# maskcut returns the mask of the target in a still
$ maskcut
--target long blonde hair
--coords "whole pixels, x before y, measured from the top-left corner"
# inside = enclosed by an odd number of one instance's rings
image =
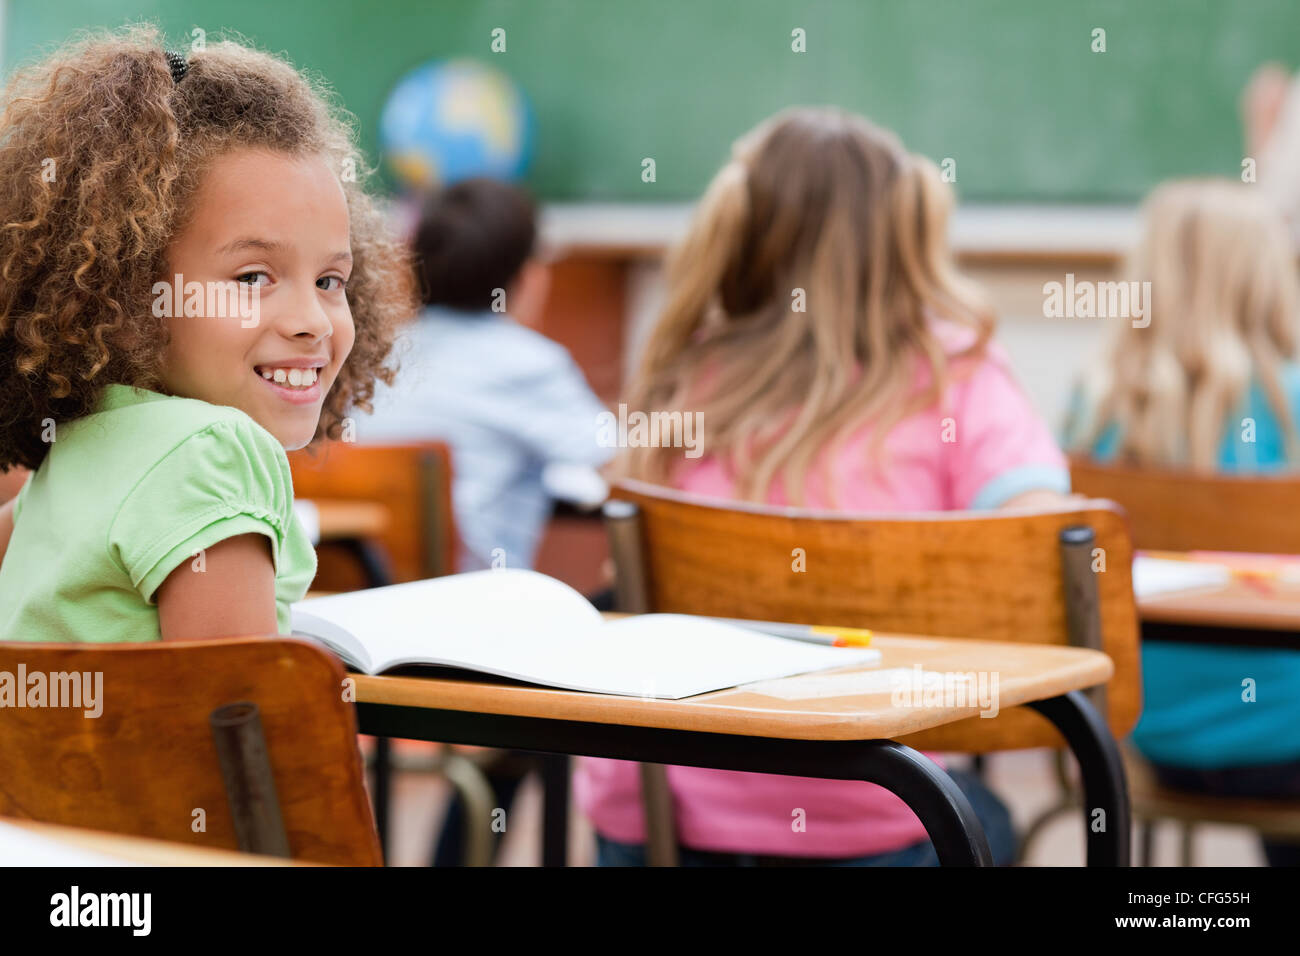
[[[1151,282],[1144,328],[1127,319],[1115,323],[1101,358],[1083,377],[1080,408],[1071,443],[1079,452],[1091,449],[1106,429],[1115,425],[1120,435],[1119,458],[1126,463],[1214,470],[1227,419],[1257,378],[1283,430],[1288,461],[1298,458],[1295,425],[1280,379],[1280,365],[1296,356],[1298,287],[1294,246],[1277,211],[1251,186],[1227,180],[1183,180],[1160,186],[1143,206],[1144,234],[1125,267],[1124,280]]]
[[[993,315],[952,270],[945,241],[952,194],[930,161],[906,151],[894,135],[853,114],[831,108],[797,108],[775,115],[741,138],[701,199],[688,233],[669,259],[667,303],[650,335],[627,395],[628,408],[645,412],[685,409],[699,413],[707,452],[730,461],[740,499],[763,500],[779,474],[792,500],[803,503],[805,474],[814,456],[829,444],[833,448],[865,423],[871,423],[878,443],[892,424],[936,402],[944,392],[950,359],[981,354],[993,330]],[[667,484],[681,450],[653,445],[626,449],[614,466],[614,474]],[[949,356],[930,324],[939,316],[975,330],[970,347]],[[917,359],[933,371],[929,387],[915,394]]]

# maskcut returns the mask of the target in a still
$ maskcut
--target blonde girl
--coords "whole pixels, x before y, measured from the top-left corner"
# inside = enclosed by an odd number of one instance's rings
[[[1132,465],[1235,474],[1277,472],[1300,467],[1300,367],[1297,363],[1300,297],[1294,244],[1270,195],[1233,181],[1199,180],[1168,183],[1155,191],[1144,206],[1142,238],[1125,270],[1124,279],[1150,283],[1149,324],[1136,329],[1131,321],[1117,322],[1098,361],[1084,374],[1066,431],[1074,452],[1102,461],[1121,461]],[[1144,709],[1133,739],[1166,784],[1182,789],[1233,796],[1295,798],[1300,791],[1300,651],[1148,641],[1142,651]],[[1263,843],[1271,865],[1300,865],[1300,847],[1272,840]],[[1255,681],[1256,695],[1247,701],[1241,690],[1246,677]]]
[[[652,333],[626,399],[631,410],[700,413],[704,455],[689,460],[675,447],[631,447],[616,463],[617,473],[712,497],[880,512],[988,508],[1058,499],[1069,488],[1066,463],[991,341],[993,318],[970,287],[953,273],[945,239],[951,196],[931,162],[906,151],[894,136],[860,117],[835,109],[796,109],[775,116],[739,140],[709,187],[670,266],[666,307]],[[867,865],[935,863],[933,850],[916,817],[891,793],[870,784],[671,767],[669,775],[686,862],[815,862]],[[632,764],[586,759],[580,770],[577,793],[599,834],[602,863],[634,863],[644,859],[638,779]],[[1014,843],[1005,808],[972,777],[955,773],[984,822],[997,860],[1009,861]],[[816,825],[799,832],[791,827],[791,807],[803,807]]]

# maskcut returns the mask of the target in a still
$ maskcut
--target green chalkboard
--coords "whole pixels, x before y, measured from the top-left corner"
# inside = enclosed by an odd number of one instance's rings
[[[200,26],[212,38],[228,28],[326,77],[360,121],[364,148],[374,157],[377,119],[386,94],[405,71],[431,59],[470,55],[490,62],[514,77],[535,104],[539,136],[529,182],[547,199],[678,200],[697,195],[737,135],[770,112],[798,103],[833,103],[860,111],[897,130],[911,149],[956,161],[957,187],[966,198],[994,200],[1131,200],[1170,175],[1238,173],[1242,160],[1236,97],[1252,69],[1265,59],[1300,62],[1300,3],[1292,0],[733,0],[327,0],[272,2],[266,0],[9,0],[3,45],[6,70],[62,41],[80,26],[115,26],[131,19],[154,19],[178,47]],[[506,52],[490,52],[492,29],[506,30]],[[643,183],[643,158],[655,159],[657,182]],[[805,31],[806,52],[792,51],[794,29]],[[1105,30],[1105,52],[1093,52],[1095,29]]]

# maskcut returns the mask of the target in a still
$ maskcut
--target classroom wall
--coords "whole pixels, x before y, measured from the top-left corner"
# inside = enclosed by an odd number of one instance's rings
[[[531,183],[544,198],[665,200],[693,198],[725,157],[731,140],[760,119],[789,104],[834,103],[859,111],[898,131],[909,147],[938,159],[954,158],[958,187],[967,199],[1132,201],[1164,177],[1203,173],[1238,174],[1242,158],[1235,103],[1250,70],[1268,58],[1300,66],[1300,5],[1291,0],[1090,0],[1086,3],[1043,3],[1038,0],[844,0],[791,7],[785,0],[657,0],[641,3],[600,0],[379,0],[277,0],[272,17],[264,0],[8,0],[5,69],[83,28],[154,18],[175,45],[187,45],[196,26],[214,38],[226,26],[324,76],[359,119],[363,146],[373,157],[378,115],[388,91],[404,72],[433,58],[472,56],[491,61],[517,80],[536,106],[540,133]],[[491,30],[506,29],[506,53],[489,52]],[[656,159],[656,182],[641,182],[642,159]],[[805,30],[806,53],[791,51],[794,29]],[[1106,52],[1092,52],[1094,29],[1105,29]]]
[[[1049,424],[1059,440],[1072,389],[1079,375],[1101,348],[1103,337],[1103,323],[1095,319],[1046,319],[1039,315],[1020,313],[1002,317],[996,339],[1007,351],[1018,378],[1030,396],[1035,408]]]
[[[809,5],[792,12],[783,0],[664,0],[643,4],[580,0],[444,0],[434,3],[399,0],[356,4],[349,0],[281,0],[270,18],[262,0],[8,0],[1,46],[5,71],[67,39],[75,29],[146,19],[159,23],[174,46],[186,46],[197,26],[215,40],[227,27],[325,77],[358,120],[364,149],[375,155],[377,118],[388,90],[406,70],[435,58],[471,55],[495,64],[519,81],[537,107],[539,136],[531,183],[545,200],[688,200],[696,197],[738,133],[778,108],[798,102],[833,102],[862,111],[898,130],[911,148],[956,160],[957,188],[962,200],[1134,200],[1161,178],[1200,172],[1237,173],[1241,159],[1236,100],[1249,72],[1266,58],[1300,64],[1300,5],[1291,0],[1093,0],[1086,4],[1044,4],[1031,0],[861,0]],[[645,320],[657,309],[659,277],[654,266],[630,265],[626,274],[626,337],[608,316],[598,342],[591,336],[593,300],[617,307],[618,289],[594,296],[592,277],[575,275],[552,305],[552,332],[575,351],[601,396],[612,397],[633,360]],[[1047,320],[1018,305],[1002,309],[1001,337],[1042,415],[1059,422],[1076,368],[1095,347],[1098,329],[1087,320]],[[493,55],[487,43],[496,26],[507,30],[507,52]],[[656,158],[657,182],[641,182],[641,159]],[[791,30],[806,33],[806,53],[791,51]],[[1105,29],[1106,52],[1094,52],[1094,29]]]

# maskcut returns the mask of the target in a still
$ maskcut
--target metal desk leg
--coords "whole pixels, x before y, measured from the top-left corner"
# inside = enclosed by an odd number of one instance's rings
[[[981,824],[967,798],[949,775],[930,759],[912,748],[890,741],[873,741],[867,753],[872,772],[863,776],[870,781],[886,788],[902,799],[920,819],[935,848],[941,866],[993,866],[992,856]]]
[[[918,816],[934,844],[941,865],[991,865],[992,858],[983,829],[966,797],[948,774],[920,752],[891,740],[827,741],[766,738],[693,731],[368,703],[357,703],[358,721],[362,733],[532,751],[552,757],[543,765],[550,781],[544,788],[546,816],[544,862],[556,866],[564,860],[569,776],[564,753],[612,759],[828,779],[859,780],[881,785],[901,798]]]
[[[934,845],[941,866],[991,866],[993,862],[984,831],[967,798],[949,775],[930,759],[912,748],[890,741],[868,741],[847,760],[833,758],[827,762],[851,764],[858,778],[885,787],[905,802],[917,814]],[[569,761],[564,755],[547,754],[543,755],[544,809],[543,866],[563,866],[567,857]],[[767,762],[774,767],[784,763],[783,755],[799,744],[787,741],[760,741],[753,737],[745,742],[755,747],[774,751]],[[694,765],[711,766],[707,758],[688,759]],[[816,777],[816,768],[804,766],[799,773]],[[803,744],[811,751],[816,744]]]
[[[1131,866],[1131,809],[1125,772],[1119,749],[1107,725],[1083,691],[1076,690],[1061,696],[1027,704],[1052,722],[1065,738],[1080,766],[1084,790],[1084,810],[1087,845],[1087,866]]]
[[[543,784],[543,798],[544,820],[542,865],[546,867],[562,867],[567,865],[569,810],[570,760],[568,754],[547,754],[541,755],[541,772]]]

